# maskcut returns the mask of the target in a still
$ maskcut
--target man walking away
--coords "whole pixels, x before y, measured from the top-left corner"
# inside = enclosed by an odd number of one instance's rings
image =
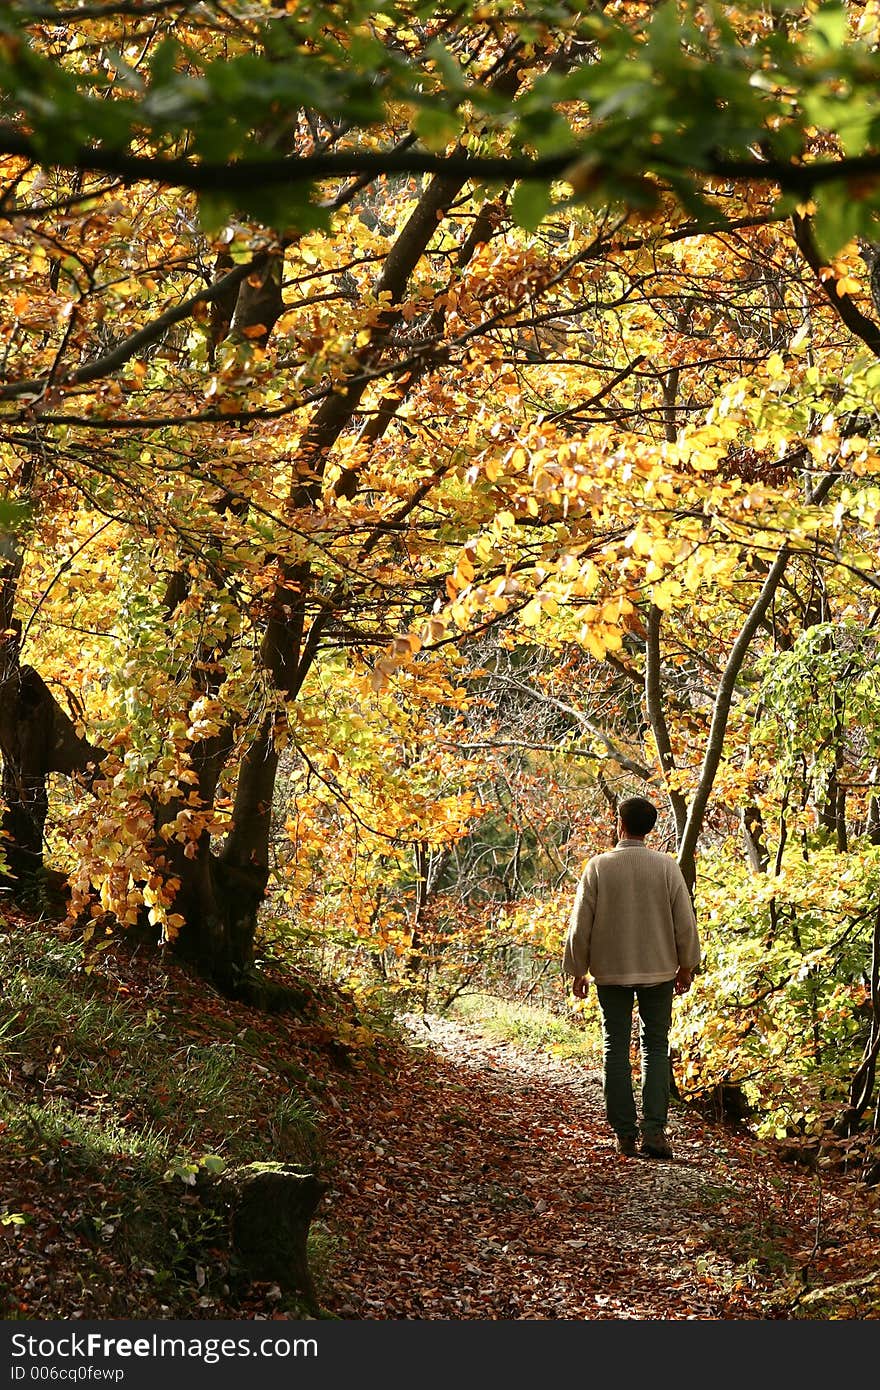
[[[577,998],[587,998],[590,974],[595,980],[603,1027],[603,1083],[607,1121],[617,1136],[617,1149],[623,1155],[670,1159],[674,1156],[666,1133],[669,1099],[669,1033],[674,993],[684,994],[690,987],[701,956],[693,904],[683,876],[674,858],[646,846],[645,838],[657,821],[657,808],[644,797],[631,797],[618,804],[617,847],[589,859],[578,884],[563,954],[563,972],[573,977],[573,992]],[[641,1146],[630,1062],[630,1043],[634,1000],[638,1002],[641,1061]]]

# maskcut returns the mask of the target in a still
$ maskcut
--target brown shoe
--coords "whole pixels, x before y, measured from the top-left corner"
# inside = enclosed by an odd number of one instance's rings
[[[617,1135],[616,1143],[617,1151],[621,1155],[629,1157],[633,1157],[637,1156],[637,1143],[635,1135]]]
[[[657,1159],[670,1160],[674,1157],[673,1152],[665,1131],[647,1131],[643,1133],[639,1153],[643,1156]]]

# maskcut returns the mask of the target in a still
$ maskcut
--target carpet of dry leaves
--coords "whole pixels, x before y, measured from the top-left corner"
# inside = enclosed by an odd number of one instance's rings
[[[159,964],[136,954],[115,956],[83,985],[151,1014],[161,1032],[182,1046],[220,1036],[253,1040],[252,1084],[269,1099],[290,1090],[292,1065],[310,1091],[319,1122],[318,1170],[328,1186],[313,1222],[314,1270],[323,1315],[332,1319],[442,1320],[877,1318],[878,1303],[867,1296],[880,1264],[880,1192],[861,1188],[843,1173],[816,1173],[781,1161],[771,1149],[678,1103],[669,1128],[676,1158],[668,1163],[618,1156],[603,1118],[600,1075],[579,1062],[503,1042],[473,1023],[411,1015],[400,1038],[359,1028],[352,1002],[339,1002],[335,1018],[267,1015],[221,998],[172,962]],[[0,1122],[1,1209],[25,1214],[26,1225],[0,1225],[0,1288],[4,1319],[108,1318],[279,1319],[303,1317],[271,1284],[235,1291],[222,1269],[181,1260],[171,1293],[147,1262],[135,1258],[115,1214],[124,1161],[108,1152],[106,1171],[88,1179],[5,1143]],[[11,1061],[6,1084],[45,1105],[64,1093],[64,1072]],[[253,1143],[272,1160],[269,1132],[256,1127]],[[217,1152],[224,1136],[205,1132],[205,1149]],[[83,1093],[77,1103],[98,1110],[104,1099]],[[143,1124],[134,1104],[120,1124]]]
[[[880,1209],[875,1199],[849,1182],[784,1164],[751,1137],[703,1119],[683,1104],[674,1107],[669,1129],[676,1156],[672,1163],[618,1156],[604,1121],[600,1075],[578,1064],[492,1040],[477,1028],[434,1017],[410,1019],[414,1051],[398,1055],[395,1069],[381,1084],[373,1075],[343,1097],[331,1094],[325,1124],[336,1171],[324,1212],[342,1250],[324,1297],[327,1309],[341,1318],[408,1319],[692,1319],[867,1318],[859,1276],[876,1269],[880,1243]],[[833,1299],[833,1312],[809,1292],[855,1279],[856,1294]]]

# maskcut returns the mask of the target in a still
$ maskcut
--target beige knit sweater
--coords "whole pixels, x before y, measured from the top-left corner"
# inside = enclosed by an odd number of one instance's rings
[[[563,955],[563,972],[575,976],[592,975],[597,984],[655,984],[674,978],[679,968],[697,969],[701,956],[694,911],[686,883],[676,861],[666,854],[649,848],[640,840],[621,840],[613,850],[590,858],[579,881]]]

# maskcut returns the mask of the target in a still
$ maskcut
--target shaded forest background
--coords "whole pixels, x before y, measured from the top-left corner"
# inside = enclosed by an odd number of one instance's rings
[[[230,1000],[301,1011],[316,981],[344,988],[357,1010],[354,1030],[382,1011],[445,1008],[475,990],[516,997],[591,1025],[595,1006],[567,1000],[557,964],[574,886],[585,856],[610,843],[618,797],[647,793],[662,807],[654,844],[677,855],[694,891],[706,962],[672,1038],[678,1095],[747,1117],[755,1132],[871,1186],[880,1178],[876,1066],[880,1042],[880,751],[878,740],[878,311],[878,5],[500,4],[440,10],[423,4],[101,3],[69,8],[20,0],[0,15],[0,316],[0,735],[4,896],[11,909],[58,919],[88,954],[120,932],[188,963]]]

